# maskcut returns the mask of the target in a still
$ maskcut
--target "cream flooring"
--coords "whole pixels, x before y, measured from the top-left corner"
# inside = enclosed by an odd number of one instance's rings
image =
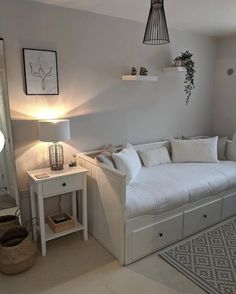
[[[74,234],[49,242],[47,246],[47,256],[43,257],[39,256],[34,266],[29,271],[16,276],[7,276],[0,274],[0,293],[3,294],[35,294],[39,293],[52,294],[135,294],[175,294],[179,293],[184,294],[199,294],[205,292],[199,288],[184,276],[155,254],[147,257],[126,267],[121,267],[117,261],[97,242],[91,236],[88,242],[83,242],[80,234]]]

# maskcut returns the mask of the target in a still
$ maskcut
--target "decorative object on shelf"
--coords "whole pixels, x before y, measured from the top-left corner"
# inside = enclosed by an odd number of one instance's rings
[[[70,121],[68,120],[46,120],[44,121],[40,121],[38,122],[39,130],[39,135],[40,141],[54,143],[50,145],[49,146],[49,154],[50,166],[52,170],[61,170],[63,169],[64,161],[63,146],[57,142],[61,142],[70,140]]]
[[[56,51],[49,50],[33,49],[23,48],[23,61],[24,65],[25,85],[25,90],[27,95],[59,95],[58,75],[57,56]]]
[[[190,100],[190,97],[192,93],[192,91],[195,87],[195,84],[194,79],[196,71],[195,68],[195,63],[192,59],[193,54],[188,51],[181,53],[181,56],[176,57],[174,61],[175,64],[180,64],[181,61],[181,66],[184,66],[186,70],[186,78],[184,83],[185,83],[186,102],[186,105],[188,105]]]
[[[143,43],[149,45],[162,45],[170,43],[168,29],[166,19],[164,7],[164,0],[151,0],[151,6],[149,14],[145,32]]]
[[[234,74],[234,69],[233,68],[229,68],[227,71],[227,75],[230,76]]]
[[[54,233],[59,233],[70,229],[74,227],[75,225],[73,217],[66,212],[62,212],[61,201],[62,203],[62,195],[59,195],[58,210],[58,215],[48,216],[48,225]],[[62,187],[65,187],[66,189],[67,184],[66,182],[62,182]]]
[[[4,233],[0,239],[0,272],[5,274],[12,275],[18,274],[27,270],[34,264],[37,254],[37,247],[36,242],[33,241],[31,236],[25,228],[20,227],[18,228],[14,228],[9,230]]]
[[[136,75],[137,73],[137,69],[134,67],[132,67],[131,71],[131,75]]]
[[[48,216],[48,224],[50,228],[51,228],[54,233],[59,233],[65,231],[74,227],[74,222],[73,217],[68,214],[68,213],[65,212],[59,215],[53,216]]]
[[[141,67],[140,70],[140,76],[147,76],[148,75],[148,71],[145,67]]]
[[[174,65],[172,66],[177,67],[184,67],[185,66],[185,62],[184,61],[181,57],[176,57],[174,61]]]

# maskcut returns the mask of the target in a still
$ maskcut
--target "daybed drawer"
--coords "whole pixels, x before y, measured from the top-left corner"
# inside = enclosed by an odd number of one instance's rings
[[[228,196],[226,196],[223,198],[222,213],[222,219],[225,219],[236,214],[236,193],[232,194]]]
[[[64,193],[76,190],[82,189],[83,182],[82,181],[82,176],[79,174],[75,174],[77,175],[72,175],[58,178],[54,180],[46,181],[43,184],[42,188],[43,192],[43,196],[51,195],[53,194]]]
[[[182,238],[183,214],[179,214],[171,218],[154,224],[132,232],[132,251],[133,259],[136,259],[142,257],[158,250]]]
[[[184,212],[184,237],[192,234],[210,226],[213,225],[219,221],[220,221],[221,215],[221,199],[217,199],[219,200],[214,201],[202,206]]]

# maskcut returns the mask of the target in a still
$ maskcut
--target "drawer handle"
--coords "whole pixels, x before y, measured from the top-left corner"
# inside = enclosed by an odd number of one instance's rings
[[[66,183],[63,183],[62,186],[65,187],[66,185]]]
[[[159,237],[163,238],[161,237],[163,237],[163,233],[159,233]]]
[[[204,213],[203,218],[205,218],[206,220],[207,216],[206,213],[205,215]]]

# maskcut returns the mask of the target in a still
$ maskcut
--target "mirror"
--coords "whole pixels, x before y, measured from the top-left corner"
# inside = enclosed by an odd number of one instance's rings
[[[0,214],[5,211],[10,213],[11,209],[19,206],[18,190],[17,185],[16,171],[12,139],[11,123],[8,96],[7,83],[5,63],[4,46],[4,41],[0,37],[0,129],[4,136],[5,140],[5,144],[3,149],[0,153]]]

